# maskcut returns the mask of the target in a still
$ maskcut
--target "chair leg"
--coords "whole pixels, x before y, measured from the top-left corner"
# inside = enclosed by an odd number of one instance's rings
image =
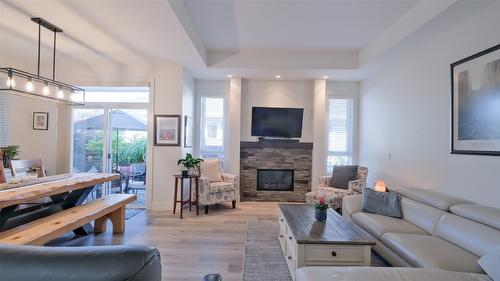
[[[206,205],[204,206],[205,210],[205,214],[208,214],[208,205]]]
[[[236,207],[236,200],[233,200],[232,203],[232,208],[235,209]]]

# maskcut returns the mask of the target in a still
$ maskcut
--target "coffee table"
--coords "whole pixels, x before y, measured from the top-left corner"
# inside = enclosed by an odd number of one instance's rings
[[[317,222],[314,215],[315,209],[309,205],[303,204],[279,204],[280,213],[279,220],[280,229],[279,238],[280,243],[293,279],[295,280],[295,269],[306,266],[371,266],[371,246],[375,245],[375,241],[358,227],[333,210],[329,209],[326,223]]]

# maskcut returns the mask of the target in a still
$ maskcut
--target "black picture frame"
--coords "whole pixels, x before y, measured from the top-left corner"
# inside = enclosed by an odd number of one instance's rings
[[[463,140],[459,140],[456,132],[459,128],[458,125],[458,118],[460,103],[459,103],[457,90],[455,86],[458,82],[456,78],[455,71],[456,68],[466,63],[469,63],[484,56],[500,50],[500,44],[499,44],[492,47],[450,64],[451,96],[451,148],[450,153],[453,154],[478,155],[493,156],[500,156],[500,147],[498,150],[486,149],[481,149],[481,147],[487,147],[487,140],[476,139],[471,141],[476,141],[476,145],[471,145],[471,147],[467,149],[461,148],[457,148],[457,145]],[[488,142],[496,142],[500,143],[500,139],[494,139]],[[500,59],[500,52],[499,54],[499,61]],[[472,148],[477,147],[476,150]],[[498,94],[500,95],[500,90]]]
[[[181,144],[181,115],[154,115],[154,146],[180,146]],[[174,136],[173,140],[166,139],[162,139],[158,131],[163,129],[158,127],[167,121],[174,122],[177,123],[165,127],[163,130],[166,130],[165,134],[173,134]],[[170,131],[174,129],[174,132]]]
[[[194,134],[193,125],[193,118],[189,116],[186,115],[184,118],[184,147],[187,148],[192,148],[193,146],[193,138],[194,140],[193,132]]]
[[[49,127],[49,113],[47,112],[33,112],[33,118],[32,122],[33,130],[42,130],[47,131]],[[39,122],[38,118],[39,116],[44,118],[45,122],[42,124],[37,124],[37,122]]]

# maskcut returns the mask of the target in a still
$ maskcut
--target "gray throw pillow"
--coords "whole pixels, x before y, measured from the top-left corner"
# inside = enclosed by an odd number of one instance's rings
[[[481,267],[488,275],[489,277],[495,281],[500,281],[500,246],[497,246],[488,252],[478,260],[478,263]]]
[[[357,179],[357,175],[358,167],[357,165],[353,165],[351,166],[334,166],[331,179],[330,178],[329,186],[332,187],[342,189],[348,189],[348,185],[349,181],[352,181]]]
[[[398,193],[394,192],[377,192],[369,188],[365,188],[362,197],[362,210],[365,212],[398,218],[402,218],[402,212],[401,208],[400,197]]]

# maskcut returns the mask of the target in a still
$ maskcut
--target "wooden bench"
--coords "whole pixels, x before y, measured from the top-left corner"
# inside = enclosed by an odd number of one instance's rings
[[[92,201],[86,204],[71,208],[41,219],[32,222],[0,233],[0,244],[33,245],[43,245],[51,240],[61,236],[66,233],[94,221],[94,232],[98,233],[106,231],[106,225],[108,218],[113,223],[113,233],[122,233],[125,229],[125,205],[137,199],[135,194],[112,194],[103,198]]]

